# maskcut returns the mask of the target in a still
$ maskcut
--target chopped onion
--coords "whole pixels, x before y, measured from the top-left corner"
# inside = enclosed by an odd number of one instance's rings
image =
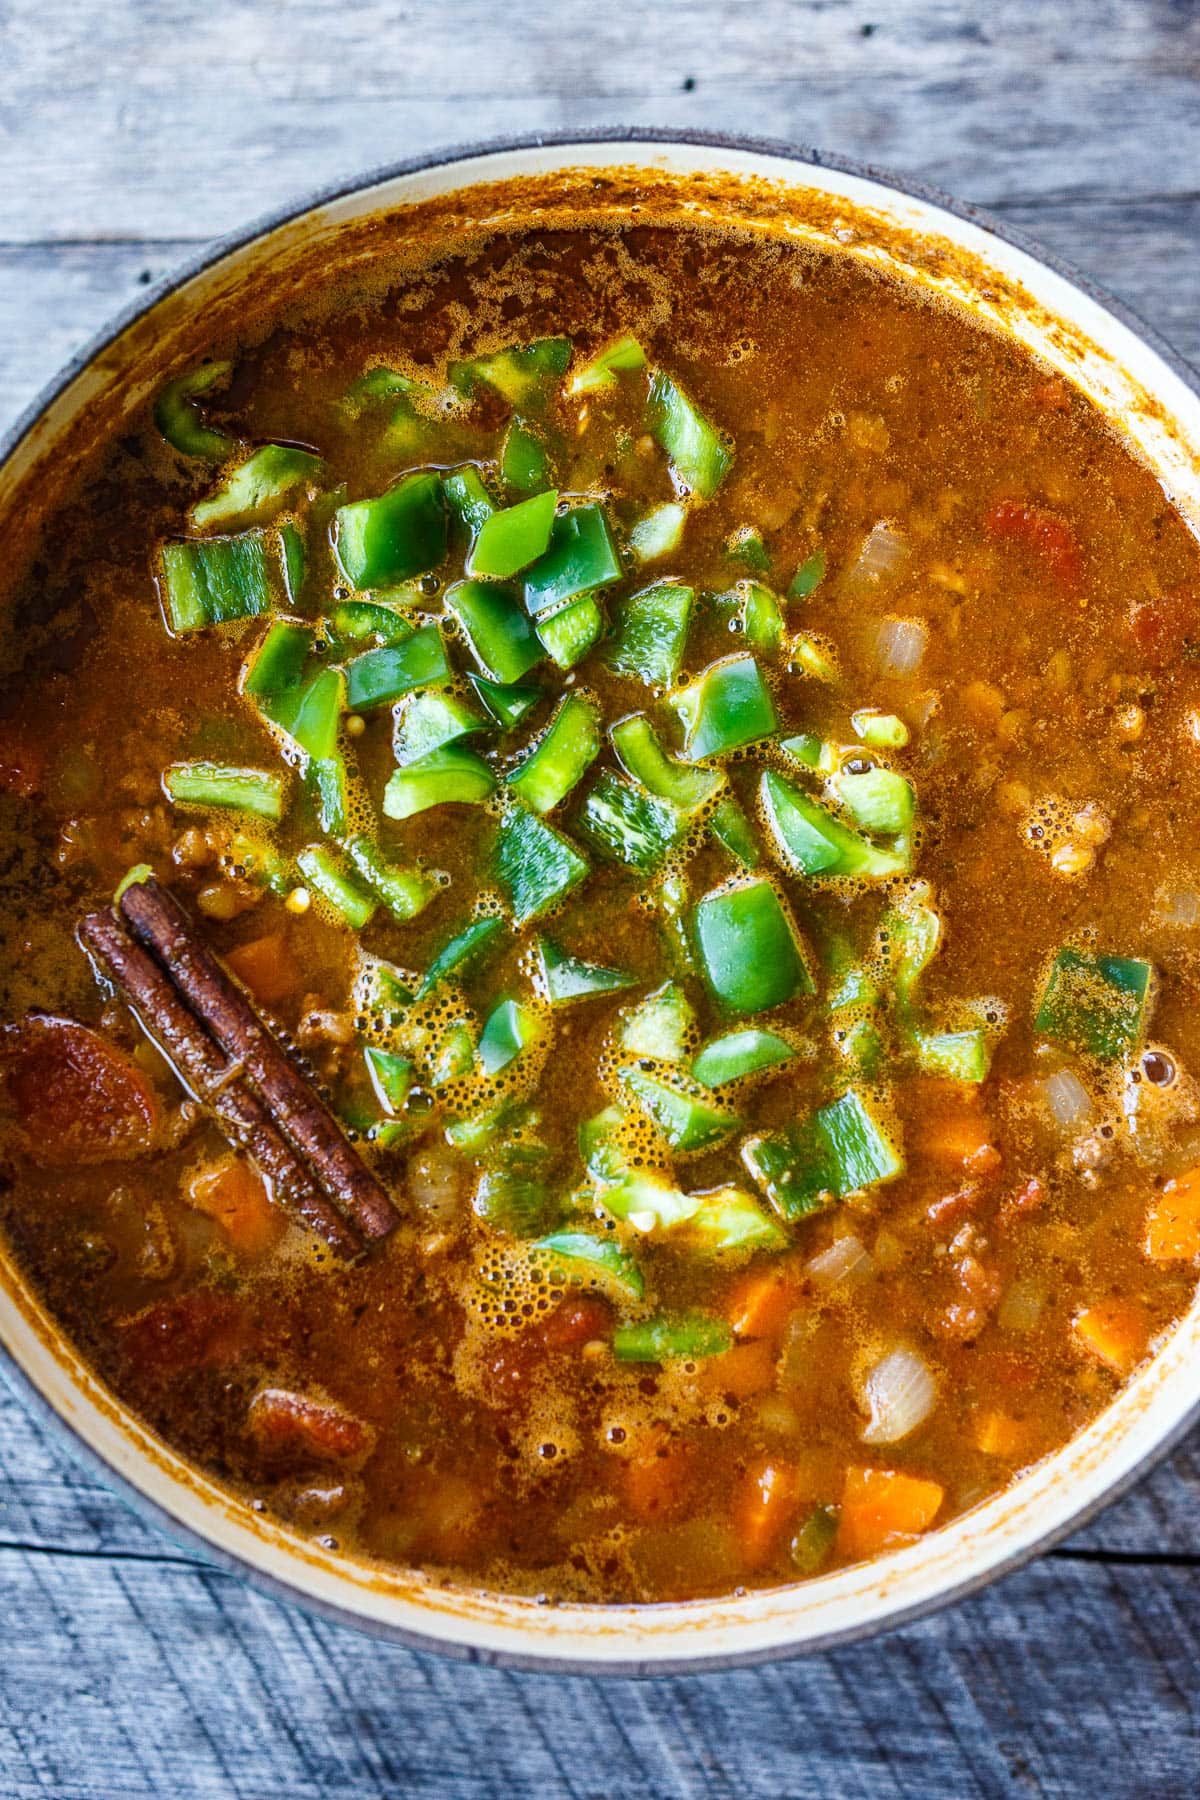
[[[847,573],[846,581],[848,586],[857,587],[874,584],[892,571],[906,553],[907,547],[905,540],[888,521],[880,521],[873,526],[863,543],[858,557]]]
[[[826,1249],[811,1259],[806,1266],[806,1272],[818,1280],[829,1283],[833,1283],[853,1275],[865,1274],[871,1266],[871,1259],[858,1238],[852,1234],[838,1239]]]
[[[915,671],[924,656],[928,639],[928,629],[922,621],[888,616],[880,621],[876,634],[876,658],[883,674],[906,675]]]
[[[1027,1279],[1017,1279],[1006,1291],[1001,1301],[996,1315],[997,1323],[1002,1330],[1023,1333],[1031,1331],[1036,1327],[1046,1302],[1046,1292],[1038,1283]]]
[[[1054,1120],[1064,1133],[1072,1131],[1088,1121],[1092,1114],[1092,1103],[1086,1088],[1077,1075],[1070,1069],[1062,1068],[1038,1084],[1045,1103]]]
[[[860,1434],[862,1442],[873,1445],[896,1443],[910,1435],[930,1414],[936,1402],[936,1383],[925,1361],[914,1352],[901,1349],[891,1352],[876,1363],[865,1378],[859,1398],[861,1407],[870,1413],[870,1421]]]
[[[1190,929],[1200,923],[1200,892],[1194,888],[1183,888],[1176,890],[1161,890],[1156,897],[1155,906],[1157,919],[1162,924]]]

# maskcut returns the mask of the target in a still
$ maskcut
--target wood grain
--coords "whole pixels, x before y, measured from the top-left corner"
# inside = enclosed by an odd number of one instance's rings
[[[987,8],[937,0],[529,0],[516,11],[473,0],[156,0],[0,0],[0,423],[12,417],[84,338],[195,245],[308,188],[439,144],[616,122],[737,131],[816,144],[937,183],[997,211],[1122,297],[1200,367],[1200,4],[1192,0],[995,0]],[[1200,1790],[1200,1442],[1193,1442],[1069,1545],[948,1614],[875,1643],[770,1669],[640,1684],[513,1675],[386,1648],[263,1599],[168,1544],[69,1459],[0,1387],[0,1605],[9,1628],[0,1691],[0,1800],[326,1800],[435,1796],[440,1800],[855,1800],[1132,1795],[1174,1800]]]

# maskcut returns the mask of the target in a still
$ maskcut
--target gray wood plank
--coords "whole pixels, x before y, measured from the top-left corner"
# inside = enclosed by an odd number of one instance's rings
[[[6,1797],[123,1800],[170,1795],[173,1800],[364,1800],[392,1796],[495,1800],[549,1795],[564,1800],[779,1800],[870,1800],[885,1793],[944,1800],[1013,1795],[1077,1796],[1090,1766],[1099,1792],[1177,1800],[1195,1793],[1200,1598],[1192,1571],[1041,1563],[952,1612],[886,1640],[768,1669],[641,1683],[521,1675],[432,1659],[374,1643],[259,1598],[236,1581],[207,1571],[140,1563],[81,1564],[69,1558],[0,1552],[0,1597],[21,1641],[0,1689],[0,1768]],[[1107,1769],[1093,1761],[1098,1744],[1109,1754]]]
[[[774,0],[754,6],[718,0],[662,0],[642,8],[577,0],[530,0],[516,11],[470,1],[413,0],[401,9],[389,0],[276,0],[269,8],[180,0],[152,8],[121,0],[80,9],[79,0],[8,0],[3,117],[9,178],[0,185],[0,239],[25,242],[67,237],[214,235],[309,185],[445,142],[618,123],[740,131],[817,144],[921,175],[976,201],[1084,194],[1125,200],[1195,190],[1200,115],[1194,100],[1200,25],[1194,5],[1163,0],[998,0],[984,10],[941,0]]]

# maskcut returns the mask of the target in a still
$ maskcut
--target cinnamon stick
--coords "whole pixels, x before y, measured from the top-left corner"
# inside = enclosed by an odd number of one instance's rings
[[[386,1236],[399,1221],[386,1192],[349,1143],[329,1109],[291,1063],[288,1056],[259,1019],[248,1000],[223,969],[174,897],[151,878],[126,888],[118,907],[136,938],[150,950],[227,1056],[241,1063],[281,1132],[309,1163],[331,1197],[366,1239]]]
[[[161,967],[136,942],[108,910],[87,915],[78,926],[79,939],[100,967],[123,992],[190,1091],[211,1110],[226,1137],[258,1165],[280,1204],[348,1261],[362,1253],[362,1242],[356,1230],[338,1213],[310,1171],[301,1162],[259,1102],[183,1002]]]

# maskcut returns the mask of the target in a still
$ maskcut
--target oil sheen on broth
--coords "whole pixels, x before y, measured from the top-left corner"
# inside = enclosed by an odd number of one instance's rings
[[[57,1320],[118,1394],[189,1458],[299,1528],[355,1552],[490,1588],[593,1600],[685,1598],[804,1578],[889,1549],[977,1504],[1094,1418],[1191,1300],[1200,1245],[1200,1129],[1194,1080],[1200,888],[1192,796],[1200,727],[1197,547],[1155,481],[1076,392],[1009,344],[847,260],[690,230],[647,227],[499,237],[391,285],[382,239],[369,289],[336,283],[197,368],[84,469],[28,569],[6,572],[0,700],[5,1232]],[[139,864],[172,888],[344,1120],[397,1203],[400,1226],[359,1262],[344,1262],[286,1218],[79,950],[74,929]],[[218,578],[184,552],[171,585],[161,545],[246,535],[269,610],[208,624]],[[295,618],[303,667],[285,696],[242,691],[280,617]],[[334,743],[305,742],[297,694],[332,669]],[[346,510],[431,467],[393,519]],[[490,919],[440,981],[428,972],[452,939]],[[221,592],[251,604],[244,560]],[[290,453],[235,474],[265,444]]]

